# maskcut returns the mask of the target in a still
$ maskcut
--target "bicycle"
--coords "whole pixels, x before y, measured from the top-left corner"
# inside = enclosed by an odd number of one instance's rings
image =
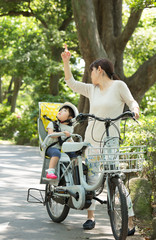
[[[124,173],[141,171],[144,158],[144,150],[145,146],[135,146],[135,152],[133,146],[133,152],[127,152],[127,147],[120,149],[118,142],[118,138],[113,138],[109,136],[109,128],[113,122],[114,122],[125,116],[135,119],[132,112],[128,111],[113,119],[109,118],[100,118],[90,114],[80,114],[76,117],[75,122],[78,123],[85,121],[89,118],[104,122],[106,130],[106,137],[101,141],[101,146],[97,148],[91,147],[89,143],[83,142],[81,136],[77,134],[72,134],[72,136],[77,138],[79,142],[64,142],[61,149],[65,152],[70,152],[71,150],[77,153],[77,159],[71,160],[68,158],[60,159],[57,169],[58,181],[45,179],[42,180],[46,181],[45,198],[42,202],[45,205],[50,218],[55,222],[59,223],[65,220],[69,212],[70,208],[78,209],[82,210],[89,207],[91,204],[92,199],[94,199],[102,204],[106,204],[114,237],[117,240],[122,240],[126,239],[128,231],[128,215],[126,189],[123,182],[124,177]],[[99,177],[97,181],[94,185],[89,185],[87,182],[87,168],[83,161],[83,154],[84,148],[88,150],[88,163],[96,168],[96,173]],[[103,190],[105,183],[107,187],[107,200],[102,200],[97,197]],[[64,134],[54,133],[47,136],[47,139],[52,136],[61,136]],[[31,195],[30,191],[35,189],[28,189],[28,202]]]

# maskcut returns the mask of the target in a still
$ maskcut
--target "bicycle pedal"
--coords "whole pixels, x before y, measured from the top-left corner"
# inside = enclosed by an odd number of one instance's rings
[[[102,204],[107,204],[107,200],[102,200],[96,197],[94,197],[92,198]]]
[[[67,194],[67,190],[63,189],[56,189],[55,192],[61,194]]]

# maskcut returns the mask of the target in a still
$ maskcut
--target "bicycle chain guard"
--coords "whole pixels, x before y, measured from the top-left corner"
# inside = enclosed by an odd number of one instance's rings
[[[78,194],[78,198],[76,200],[73,196],[72,198],[72,201],[75,208],[81,210],[79,209],[83,209],[85,202],[85,191],[83,187],[81,186],[75,185],[74,187],[73,185],[71,190]]]

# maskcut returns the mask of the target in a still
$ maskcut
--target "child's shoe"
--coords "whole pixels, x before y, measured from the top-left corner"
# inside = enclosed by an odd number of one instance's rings
[[[46,178],[51,179],[57,179],[57,176],[53,173],[55,173],[55,170],[48,170],[50,169],[46,170],[47,171]]]
[[[47,173],[46,176],[46,178],[51,179],[57,179],[57,176],[53,173]]]

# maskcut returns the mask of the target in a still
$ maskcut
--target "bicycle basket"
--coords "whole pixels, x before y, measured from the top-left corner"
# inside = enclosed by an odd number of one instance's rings
[[[143,165],[144,159],[145,161],[144,154],[146,151],[146,147],[147,146],[143,145],[142,146],[138,146],[120,147],[112,147],[96,148],[92,147],[88,148],[87,160],[88,168],[98,173],[99,172],[103,172],[107,173],[116,172],[135,172],[142,171]]]

